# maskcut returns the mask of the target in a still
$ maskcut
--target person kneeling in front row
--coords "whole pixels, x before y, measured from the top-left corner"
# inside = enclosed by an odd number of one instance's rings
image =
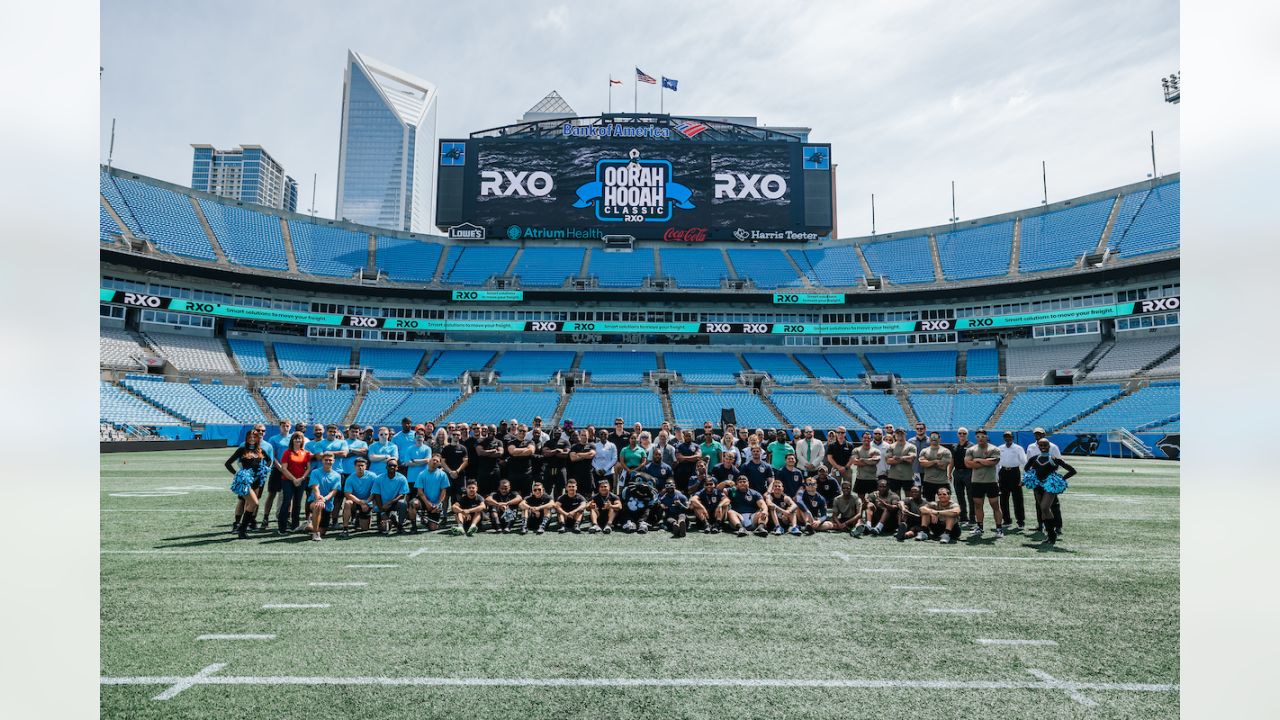
[[[456,520],[457,524],[453,530],[453,534],[464,534],[471,537],[478,531],[482,515],[485,509],[484,499],[478,494],[478,485],[476,479],[468,479],[464,492],[453,505]]]
[[[921,519],[923,524],[923,531],[916,539],[927,539],[931,537],[938,537],[943,544],[954,542],[958,538],[959,532],[958,520],[960,515],[960,506],[952,500],[950,489],[944,486],[937,489],[935,500],[927,503],[920,508]]]
[[[379,531],[385,535],[389,534],[391,523],[394,522],[398,533],[404,533],[404,523],[408,510],[406,499],[410,490],[407,477],[399,472],[398,461],[393,458],[386,461],[386,473],[381,476],[375,476],[374,486],[373,505],[379,517]]]

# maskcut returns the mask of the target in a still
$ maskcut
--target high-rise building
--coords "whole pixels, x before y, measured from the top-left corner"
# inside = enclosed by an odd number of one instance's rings
[[[424,233],[434,224],[434,188],[437,90],[434,85],[361,54],[349,50],[344,80],[337,185],[336,218],[385,228]]]
[[[244,145],[231,150],[219,150],[208,144],[193,144],[194,153],[191,188],[244,202],[250,202],[274,208],[296,211],[297,199],[297,185],[295,180],[285,174],[281,165],[259,145]]]

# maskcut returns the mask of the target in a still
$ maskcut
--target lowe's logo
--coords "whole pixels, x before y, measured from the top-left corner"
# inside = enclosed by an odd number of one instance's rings
[[[693,192],[687,187],[674,181],[671,161],[641,159],[638,149],[631,149],[626,159],[604,159],[596,162],[596,181],[579,186],[573,207],[582,208],[594,206],[596,218],[601,221],[634,223],[641,222],[665,222],[672,218],[673,208],[692,209],[696,206],[690,201]]]
[[[486,228],[469,223],[449,227],[448,237],[455,239],[470,239],[481,240],[486,239]]]

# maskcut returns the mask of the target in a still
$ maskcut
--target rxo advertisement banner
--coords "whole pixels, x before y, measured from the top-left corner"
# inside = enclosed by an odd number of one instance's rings
[[[461,238],[554,239],[594,239],[613,234],[673,242],[719,240],[811,241],[830,233],[831,225],[806,225],[805,190],[830,198],[830,145],[791,143],[680,143],[639,139],[525,141],[484,138],[441,142],[441,192],[459,199],[459,217],[439,217],[442,225]],[[820,188],[805,188],[806,181],[827,184]],[[455,193],[442,185],[460,185]]]
[[[224,305],[106,289],[100,289],[100,302],[143,308],[238,319],[297,324],[430,332],[495,332],[695,334],[798,335],[879,335],[979,330],[1172,312],[1180,310],[1180,296],[1088,308],[977,318],[861,323],[766,323],[717,322],[665,323],[657,322],[474,320],[391,318],[329,314]],[[454,297],[459,302],[494,300],[499,298],[470,297],[473,291],[458,291],[469,297]]]

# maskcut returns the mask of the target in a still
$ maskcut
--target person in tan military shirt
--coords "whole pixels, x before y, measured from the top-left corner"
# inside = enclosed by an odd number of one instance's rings
[[[948,488],[948,472],[953,460],[952,452],[940,443],[939,433],[933,431],[929,436],[929,443],[927,447],[921,449],[919,456],[919,463],[921,467],[922,483],[922,494],[927,501],[935,501],[937,492],[943,488]]]
[[[906,441],[906,433],[904,428],[898,428],[895,432],[895,436],[892,442],[888,444],[884,454],[888,469],[887,474],[890,489],[901,497],[914,485],[913,468],[918,449],[914,444]]]
[[[970,490],[975,527],[971,536],[977,539],[983,532],[984,509],[983,498],[990,504],[994,517],[995,537],[1000,538],[1004,537],[1001,511],[999,503],[999,485],[996,467],[1000,460],[1000,452],[998,447],[988,442],[988,435],[985,429],[979,429],[975,432],[977,443],[966,451],[964,463],[972,472]]]
[[[853,449],[850,459],[850,466],[856,469],[854,481],[854,491],[865,504],[867,495],[875,492],[877,488],[877,469],[881,455],[872,445],[872,437],[870,432],[864,432],[861,439],[861,444]]]
[[[950,489],[944,485],[937,488],[936,500],[926,503],[921,509],[921,518],[924,530],[921,534],[925,540],[931,537],[936,537],[944,544],[953,542],[959,534],[958,520],[960,509],[958,505],[951,500]],[[933,437],[936,442],[937,434],[933,432]]]

